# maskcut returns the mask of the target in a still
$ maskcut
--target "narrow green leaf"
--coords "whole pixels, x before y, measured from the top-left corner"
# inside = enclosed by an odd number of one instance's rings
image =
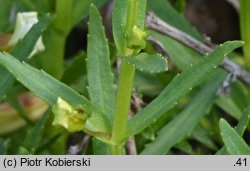
[[[98,106],[107,117],[112,123],[113,118],[115,98],[114,84],[114,80],[112,70],[111,72],[110,56],[107,38],[106,38],[104,29],[100,15],[97,8],[92,4],[90,8],[89,21],[89,34],[88,38],[87,59],[87,72],[89,88],[89,93],[91,102]]]
[[[93,153],[95,155],[106,155],[110,154],[110,147],[108,146],[109,145],[93,137],[92,139]]]
[[[96,112],[98,112],[98,109],[86,98],[64,84],[55,79],[48,74],[43,71],[40,71],[30,66],[24,62],[22,63],[10,55],[6,53],[0,53],[0,64],[2,65],[12,73],[16,78],[19,81],[32,91],[38,96],[49,103],[49,104],[53,106],[56,102],[59,96],[76,108],[80,106],[81,106],[85,109],[87,113]]]
[[[224,79],[225,75],[218,72],[217,71],[216,76],[217,80],[211,79],[206,85],[193,99],[184,110],[167,125],[161,129],[156,139],[143,150],[142,154],[164,154],[168,152],[170,148],[187,136],[189,136],[194,128],[198,124],[200,119],[208,112],[212,106],[214,101],[216,92],[218,88],[221,84]]]
[[[240,136],[243,136],[244,132],[246,129],[248,125],[250,118],[250,106],[248,106],[243,112],[243,113],[237,125],[236,130]]]
[[[173,147],[180,150],[188,154],[192,154],[192,146],[187,140],[183,140],[179,142]]]
[[[89,7],[91,3],[95,4],[97,7],[101,7],[103,5],[108,1],[106,0],[71,0],[73,1],[72,8],[72,12],[71,25],[71,29],[78,24],[79,24],[79,22],[85,18],[89,13]]]
[[[159,55],[155,54],[156,55],[150,55],[146,53],[140,53],[139,55],[130,57],[124,57],[124,58],[128,63],[133,65],[137,70],[142,71],[148,72],[151,73],[158,73],[163,72],[168,70],[168,65],[167,60],[163,57]]]
[[[9,142],[8,138],[7,140],[0,137],[0,155],[6,155],[7,153],[7,146]]]
[[[15,110],[17,110],[19,115],[22,119],[26,121],[27,124],[32,125],[34,124],[32,120],[30,120],[27,113],[24,109],[23,107],[18,100],[18,99],[15,94],[15,96],[13,95],[8,95],[8,101],[11,105],[11,106],[15,108]]]
[[[166,36],[162,36],[161,34],[151,31],[150,34],[152,36],[156,39],[163,43],[164,45],[171,57],[171,59],[175,66],[177,66],[179,69],[184,70],[192,64],[199,62],[199,60],[202,56],[198,54],[192,50],[186,47],[182,44]],[[216,104],[234,118],[239,119],[241,115],[241,111],[236,102],[234,102],[233,98],[229,98],[221,97],[216,100]],[[239,91],[237,91],[237,97],[242,97],[240,98],[243,102],[245,99],[245,103],[249,101],[244,98],[247,94],[239,94]],[[232,88],[232,95],[235,94],[234,85]]]
[[[9,20],[10,14],[11,14],[11,10],[13,7],[12,3],[14,2],[7,0],[1,0],[0,5],[0,22],[1,20],[0,25],[0,34],[2,34],[6,33],[10,30],[11,26],[11,24]]]
[[[52,19],[50,15],[47,14],[41,18],[38,23],[34,25],[21,41],[19,42],[11,53],[13,56],[22,61],[27,59],[32,51],[35,45],[39,38],[49,25],[51,23]],[[15,79],[11,74],[7,72],[4,68],[0,67],[0,98],[7,93],[7,92],[11,87],[13,84],[15,80]]]
[[[246,143],[234,129],[228,124],[226,120],[222,119],[220,121],[220,128],[221,134],[223,141],[225,144],[227,151],[232,155],[249,155],[250,153],[250,149],[248,145]]]
[[[138,27],[143,30],[144,30],[145,24],[146,10],[147,4],[147,0],[139,0],[138,7],[137,22]]]
[[[92,0],[83,0],[85,1],[79,0],[73,0],[72,9],[73,9],[72,14],[73,16],[71,22],[72,20],[72,24],[71,29],[77,24],[85,17],[86,17],[86,16],[88,12],[89,6]]]
[[[74,108],[83,108],[87,114],[95,114],[90,117],[86,122],[86,128],[93,131],[100,132],[105,132],[110,129],[108,119],[99,108],[98,108],[85,97],[81,95],[66,85],[60,82],[45,72],[44,71],[40,71],[30,66],[24,62],[22,63],[13,57],[8,54],[0,53],[0,63],[10,71],[16,78],[20,82],[33,92],[39,97],[46,101],[52,106],[56,103],[58,97],[60,97],[69,103]]]
[[[224,57],[226,55],[243,44],[241,41],[235,41],[231,42],[227,42],[217,48],[214,52],[207,56],[201,59],[200,62],[191,66],[179,75],[176,76],[167,87],[163,90],[161,94],[145,108],[141,111],[129,121],[128,128],[128,136],[134,135],[140,132],[152,123],[156,119],[157,119],[173,107],[174,107],[178,100],[188,94],[192,88],[200,84],[207,79],[210,73],[220,64]]]
[[[43,133],[44,128],[49,118],[49,117],[51,110],[49,109],[44,113],[42,117],[36,124],[33,128],[31,128],[28,130],[22,146],[22,147],[26,149],[32,154],[34,154],[40,143],[42,139]]]
[[[19,148],[18,146],[18,149],[17,154],[20,155],[31,155],[31,153],[25,148],[20,146]]]
[[[238,123],[236,128],[235,129],[240,136],[242,137],[244,132],[248,125],[250,118],[250,106],[248,107],[244,110],[240,119]],[[218,151],[217,151],[216,155],[223,155],[228,154],[227,150],[226,150],[225,146],[223,147]]]
[[[51,23],[53,19],[49,14],[45,14],[41,19],[39,19],[38,23],[34,25],[21,41],[17,44],[11,53],[11,55],[15,56],[17,59],[21,60],[25,60],[30,54],[33,50],[34,46],[35,46],[37,41],[45,30],[46,30]]]
[[[61,137],[63,133],[61,132],[57,133],[55,133],[51,136],[47,136],[47,138],[42,141],[36,149],[36,153],[38,153],[44,150],[48,149],[49,146],[52,146],[53,142],[54,143]]]
[[[247,86],[242,82],[238,80],[238,81],[233,84],[232,83],[230,94],[230,96],[234,102],[237,107],[242,111],[249,105],[250,97],[249,91]]]
[[[126,49],[126,44],[125,31],[127,15],[127,0],[115,0],[114,2],[114,6],[112,22],[113,32],[114,41],[116,45],[117,49],[120,54],[125,54],[124,49]]]
[[[62,82],[69,85],[70,84],[74,83],[78,80],[85,75],[86,75],[86,62],[85,64],[86,56],[87,56],[84,52],[80,52],[80,53],[76,55],[73,59],[68,62],[67,61],[67,66],[65,68],[64,73],[62,78]]]
[[[211,139],[209,135],[209,132],[203,128],[199,125],[193,130],[193,131],[191,135],[191,139],[192,138],[196,140],[204,145],[208,148],[212,150],[218,150],[218,148],[215,144]]]
[[[216,102],[219,106],[222,109],[230,115],[238,120],[239,119],[240,119],[242,111],[241,113],[241,111],[236,105],[233,101],[232,98],[229,98],[221,96],[222,97],[219,97],[216,101]]]
[[[115,0],[114,5],[113,16],[112,20],[113,32],[114,39],[118,52],[123,55],[126,54],[126,51],[129,45],[127,45],[127,35],[126,35],[129,30],[125,30],[128,28],[130,29],[135,26],[139,28],[141,32],[142,33],[143,33],[145,25],[145,20],[146,10],[147,0],[137,0],[138,2],[138,6],[135,8],[137,8],[136,13],[137,16],[128,16],[129,11],[128,8],[128,4],[131,3],[137,3],[137,2],[128,0]],[[132,19],[128,21],[135,21],[135,23],[130,23],[128,22],[127,17]],[[134,15],[134,13],[132,14],[130,15]]]
[[[163,43],[164,47],[166,48],[168,52],[171,57],[171,61],[175,64],[174,65],[178,67],[179,69],[184,70],[192,64],[199,62],[199,60],[202,56],[198,54],[190,49],[186,47],[182,44],[171,38],[160,34],[153,31],[149,31],[149,35],[153,37]]]

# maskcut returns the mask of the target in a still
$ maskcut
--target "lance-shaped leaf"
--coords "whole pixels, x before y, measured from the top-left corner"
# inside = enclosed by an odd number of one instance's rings
[[[193,99],[184,110],[167,125],[161,129],[156,139],[143,150],[142,154],[164,154],[168,152],[170,148],[180,141],[184,138],[190,135],[192,131],[199,122],[201,118],[208,112],[212,106],[215,99],[215,95],[218,88],[221,84],[224,79],[226,74],[224,73],[217,72],[215,75],[217,79],[212,78],[206,85]]]
[[[243,136],[244,132],[246,129],[248,125],[250,118],[250,106],[248,106],[243,112],[241,117],[237,125],[236,130],[240,136]]]
[[[115,0],[114,3],[114,7],[112,21],[113,33],[114,39],[118,52],[122,54],[125,53],[124,50],[125,49],[126,49],[125,29],[126,25],[127,13],[127,0]]]
[[[97,8],[92,4],[90,8],[89,19],[89,33],[88,37],[87,60],[87,74],[89,87],[88,89],[91,101],[93,103],[99,107],[107,117],[112,121],[112,117],[114,110],[115,93],[114,88],[114,80],[112,70],[111,72],[110,56],[107,38],[106,38],[103,25],[102,24],[102,20]]]
[[[97,112],[97,114],[100,110],[95,107],[87,98],[79,94],[75,91],[66,85],[60,82],[48,74],[43,71],[40,71],[23,62],[22,63],[10,55],[6,53],[0,53],[0,64],[4,66],[11,73],[16,77],[16,79],[32,91],[38,96],[49,103],[49,104],[53,106],[56,102],[59,96],[60,97],[62,98],[66,101],[70,103],[73,107],[77,108],[81,105],[88,114],[89,114],[93,112]]]
[[[42,139],[43,131],[47,122],[48,122],[50,112],[51,112],[49,108],[43,115],[41,119],[36,123],[36,125],[28,130],[26,136],[22,145],[22,147],[28,150],[30,152],[28,153],[34,154],[36,150],[39,146],[39,143],[40,145]]]
[[[72,10],[72,16],[73,14],[71,21],[71,27],[73,27],[77,24],[85,17],[86,17],[86,16],[88,12],[88,8],[92,0],[87,0],[81,1],[77,0],[73,0],[72,8],[73,12]]]
[[[233,50],[241,46],[242,46],[243,42],[239,41],[232,41],[234,42],[229,41],[218,47],[214,52],[207,56],[201,59],[198,63],[191,66],[183,72],[175,77],[167,87],[162,91],[158,97],[154,100],[145,108],[141,111],[129,121],[128,126],[128,136],[134,135],[140,132],[165,113],[169,110],[174,107],[177,101],[189,93],[192,88],[200,84],[209,77],[209,75],[221,62],[225,56]]]
[[[167,60],[163,57],[159,55],[155,54],[154,55],[150,55],[146,53],[140,53],[139,55],[130,57],[124,57],[124,61],[125,60],[130,64],[134,66],[137,70],[142,71],[148,72],[151,73],[158,73],[163,72],[168,70],[168,65]]]
[[[218,150],[218,148],[211,138],[209,132],[200,125],[198,125],[192,132],[190,138],[195,140],[206,146],[208,148],[212,150]]]
[[[249,155],[250,153],[250,149],[248,145],[246,143],[240,136],[236,131],[236,130],[231,127],[227,122],[226,120],[222,119],[220,121],[220,129],[222,138],[228,152],[232,155]]]
[[[238,123],[236,128],[235,129],[240,136],[242,137],[246,128],[247,128],[250,118],[250,106],[248,106],[243,112],[241,117]],[[218,151],[217,151],[216,155],[223,155],[228,154],[228,153],[225,146],[223,147]]]
[[[138,6],[138,10],[137,13],[138,11],[137,18],[137,26],[141,29],[143,30],[145,26],[146,9],[147,5],[147,0],[139,0]]]
[[[102,131],[100,132],[106,131],[109,126],[108,118],[104,115],[102,111],[92,103],[85,97],[81,95],[77,92],[71,88],[57,80],[45,72],[44,71],[40,71],[32,67],[24,62],[22,63],[10,55],[5,53],[0,53],[0,63],[12,73],[16,78],[16,79],[29,89],[34,92],[37,96],[46,101],[52,106],[57,102],[58,97],[60,97],[69,103],[73,108],[78,109],[78,108],[83,109],[86,113],[90,115],[94,113],[95,115],[91,116],[89,121],[86,122],[86,126],[89,130],[96,131]],[[97,123],[98,120],[98,125]]]
[[[160,35],[159,33],[154,32],[150,32],[151,35],[156,39],[163,43],[166,48],[167,48],[168,52],[171,57],[171,59],[175,66],[177,66],[179,69],[184,70],[190,66],[190,64],[194,64],[198,62],[202,56],[201,56],[195,52],[189,49],[180,43],[168,37]],[[227,98],[221,97],[216,100],[216,104],[234,118],[239,119],[241,115],[241,110],[232,98]],[[244,101],[246,95],[240,94],[241,95],[237,95],[237,97],[241,97],[242,101]],[[234,94],[235,91],[232,91],[232,94]],[[241,91],[237,91],[238,94]],[[245,103],[240,103],[243,104]]]
[[[35,24],[25,36],[16,46],[11,53],[13,56],[22,61],[27,59],[33,50],[33,49],[36,44],[36,43],[43,32],[48,27],[51,22],[52,19],[50,15],[47,14],[41,18],[37,24]],[[0,98],[4,95],[5,95],[8,90],[10,89],[13,84],[15,80],[15,78],[2,67],[0,67]]]

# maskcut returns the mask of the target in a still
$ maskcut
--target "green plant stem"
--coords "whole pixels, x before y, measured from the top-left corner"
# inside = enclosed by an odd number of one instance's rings
[[[42,68],[48,73],[54,77],[58,79],[60,79],[63,73],[63,66],[64,54],[64,50],[65,46],[66,38],[65,36],[61,36],[55,29],[53,29],[48,32],[50,33],[45,34],[44,38],[44,42],[46,45],[46,50],[40,57],[38,61]],[[53,62],[51,62],[52,60],[53,58]]]
[[[122,60],[119,78],[119,83],[117,93],[115,109],[115,114],[114,118],[112,136],[111,140],[117,145],[112,148],[112,154],[123,154],[123,148],[121,148],[121,144],[124,142],[124,138],[126,133],[127,126],[128,116],[130,109],[130,103],[134,77],[135,69],[132,65],[128,64],[126,61]]]
[[[132,95],[133,82],[135,73],[135,69],[132,65],[127,63],[126,61],[122,59],[121,64],[120,72],[119,76],[117,93],[116,97],[115,112],[113,123],[113,127],[111,140],[114,144],[110,146],[111,152],[111,153],[117,155],[121,154],[125,154],[124,145],[126,141],[125,137],[126,137],[128,117],[130,111],[131,93]],[[129,34],[132,32],[133,26],[137,25],[137,20],[139,0],[127,0],[128,4],[127,15],[126,27],[125,34]],[[134,49],[130,49],[127,47],[125,47],[122,56],[128,57],[132,55],[136,55],[139,51]]]
[[[136,25],[137,20],[135,19],[138,17],[136,17],[138,14],[138,9],[139,1],[137,0],[128,0],[128,13],[126,27],[126,33],[130,33],[128,32],[131,31],[134,25]]]
[[[114,155],[125,155],[125,151],[123,145],[111,145],[111,154]]]
[[[63,32],[61,33],[65,35],[65,36],[69,33],[71,26],[73,6],[73,1],[71,0],[57,0],[56,7],[56,14],[55,27],[59,30]]]
[[[71,0],[57,0],[56,3],[56,16],[52,26],[48,32],[44,35],[44,43],[45,41],[46,50],[40,57],[38,62],[45,71],[54,77],[58,79],[60,79],[63,73],[63,72],[64,50],[67,36],[69,33],[72,27],[72,15],[73,1]],[[53,60],[53,62],[50,61]]]
[[[248,66],[250,63],[250,1],[248,0],[241,0],[240,3],[240,17],[241,35],[242,39],[245,43],[244,47],[243,45],[243,50],[246,63],[249,69],[250,67]]]

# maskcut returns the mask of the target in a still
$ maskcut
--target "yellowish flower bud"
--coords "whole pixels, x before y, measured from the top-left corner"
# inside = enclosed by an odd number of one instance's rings
[[[133,26],[132,31],[127,34],[127,39],[128,47],[132,49],[144,49],[146,45],[146,41],[147,33],[148,32],[144,31],[137,26],[135,26],[137,25]]]
[[[58,125],[62,126],[70,132],[74,132],[83,130],[85,122],[88,117],[87,116],[84,112],[83,110],[77,110],[75,109],[69,104],[61,98],[59,97],[55,105],[53,106],[52,111],[54,114],[54,118],[53,125]]]

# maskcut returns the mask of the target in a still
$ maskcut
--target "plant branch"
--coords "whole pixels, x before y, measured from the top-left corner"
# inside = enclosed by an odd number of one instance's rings
[[[128,117],[129,112],[130,108],[130,103],[133,85],[133,84],[135,69],[132,65],[128,64],[126,61],[122,60],[121,62],[121,66],[119,78],[119,82],[117,92],[115,110],[115,114],[113,124],[112,138],[111,139],[117,146],[112,148],[113,154],[123,154],[121,146],[119,146],[119,144],[123,145],[122,143],[124,140],[124,135],[126,134]]]
[[[152,12],[149,12],[147,16],[146,23],[148,28],[155,31],[168,36],[178,41],[204,55],[213,51],[213,48],[212,48],[197,40],[189,35],[178,29],[170,25],[163,21]],[[231,73],[236,73],[236,76],[243,82],[247,85],[250,86],[250,73],[249,73],[239,65],[227,58],[225,58],[221,64],[221,67],[225,69],[227,71]],[[160,47],[161,45],[157,46]]]

